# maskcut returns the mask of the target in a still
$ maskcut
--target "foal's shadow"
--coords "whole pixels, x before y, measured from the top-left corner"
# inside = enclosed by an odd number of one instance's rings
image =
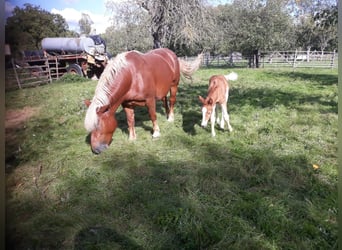
[[[201,115],[199,112],[191,111],[185,111],[187,112],[182,112],[183,121],[182,125],[183,131],[191,135],[195,135],[196,134],[195,125],[200,125],[201,119]]]

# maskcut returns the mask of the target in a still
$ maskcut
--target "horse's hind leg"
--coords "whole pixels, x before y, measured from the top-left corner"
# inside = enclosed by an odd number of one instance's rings
[[[153,132],[152,137],[155,138],[159,137],[160,135],[160,130],[157,122],[156,109],[156,103],[154,97],[153,99],[146,101],[146,105],[148,109],[149,115],[153,125]]]
[[[168,121],[172,122],[173,120],[174,122],[174,107],[176,100],[176,94],[178,89],[178,85],[174,85],[176,86],[172,86],[170,90],[170,96],[169,100],[170,104],[170,109],[168,115]]]

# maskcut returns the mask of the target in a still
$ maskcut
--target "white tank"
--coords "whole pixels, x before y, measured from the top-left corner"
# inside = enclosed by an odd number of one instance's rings
[[[101,42],[96,44],[94,40],[90,37],[70,38],[57,37],[55,38],[44,38],[41,43],[42,45],[42,49],[48,53],[63,54],[77,54],[85,52],[93,56],[102,55],[106,52],[106,47],[103,40],[99,40],[103,42]]]

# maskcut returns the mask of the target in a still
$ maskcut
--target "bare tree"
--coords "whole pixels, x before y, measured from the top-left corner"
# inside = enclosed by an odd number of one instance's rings
[[[132,11],[138,15],[144,14],[146,17],[144,20],[145,24],[143,27],[148,27],[153,38],[153,48],[166,47],[176,47],[176,45],[183,45],[190,46],[199,42],[203,36],[211,32],[211,25],[212,23],[208,10],[205,5],[205,0],[190,0],[186,1],[182,0],[175,0],[171,1],[167,0],[126,0],[125,4],[121,2],[120,4],[116,3],[113,0],[106,3],[108,8],[117,13],[124,13],[122,8],[119,10],[120,5],[126,9],[125,13],[127,13],[127,6],[130,5],[130,14],[132,17]],[[144,19],[139,18],[139,22]],[[139,7],[137,9],[133,7],[133,6]]]

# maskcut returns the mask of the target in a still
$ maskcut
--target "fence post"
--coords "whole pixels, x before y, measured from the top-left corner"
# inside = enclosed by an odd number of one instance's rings
[[[296,64],[297,50],[296,48],[293,61],[293,68],[295,68],[296,67],[295,62]]]
[[[21,90],[22,87],[21,86],[20,80],[17,73],[16,68],[13,57],[11,60],[12,65],[15,75],[18,86]]]
[[[309,62],[310,62],[310,48],[311,50],[310,46],[307,50],[307,56],[306,61]]]
[[[48,58],[46,58],[46,62],[45,62],[47,66],[47,70],[48,78],[50,80],[47,80],[51,83],[52,83],[51,74],[50,66]]]
[[[58,81],[59,77],[59,73],[58,60],[57,55],[55,58],[55,65],[56,71],[57,77],[56,75]]]
[[[334,63],[336,50],[334,50],[332,55],[331,62],[331,68],[335,67],[334,66]]]

